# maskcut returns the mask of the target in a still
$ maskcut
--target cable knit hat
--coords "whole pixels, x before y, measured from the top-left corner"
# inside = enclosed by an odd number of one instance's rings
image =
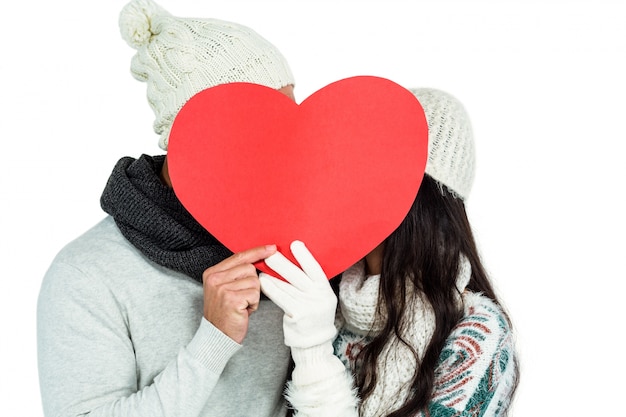
[[[166,151],[170,128],[177,113],[192,96],[208,87],[235,82],[249,82],[277,89],[294,84],[294,78],[287,62],[277,48],[251,29],[239,24],[215,19],[181,18],[173,16],[151,0],[131,0],[120,13],[119,24],[123,39],[137,51],[131,61],[131,72],[136,79],[146,82],[148,100],[156,116],[154,131],[160,135],[159,146]]]
[[[472,130],[469,118],[463,106],[456,98],[445,92],[440,90],[424,88],[409,89],[418,99],[424,110],[428,125],[429,133],[428,157],[425,172],[454,194],[464,200],[468,197],[472,187],[475,173],[475,150]]]

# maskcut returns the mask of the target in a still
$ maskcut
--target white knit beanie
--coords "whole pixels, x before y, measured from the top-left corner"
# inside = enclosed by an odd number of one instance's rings
[[[234,82],[249,82],[277,89],[294,84],[294,78],[287,62],[277,48],[251,29],[239,24],[215,19],[181,18],[173,16],[151,0],[133,0],[121,10],[119,21],[122,38],[137,51],[131,62],[131,72],[136,79],[147,82],[147,98],[156,116],[154,124],[154,131],[160,135],[159,145],[162,149],[167,150],[169,132],[174,119],[178,112],[193,95],[209,87]]]
[[[442,90],[423,88],[409,89],[417,98],[424,110],[428,125],[428,157],[425,172],[455,195],[464,200],[468,197],[472,187],[475,173],[475,150],[472,130],[468,114],[461,103],[454,97]]]

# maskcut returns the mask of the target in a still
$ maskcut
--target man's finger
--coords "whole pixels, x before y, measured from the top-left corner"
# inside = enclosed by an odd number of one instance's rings
[[[226,270],[221,271],[211,270],[209,269],[204,272],[203,277],[203,282],[212,286],[217,286],[250,277],[257,277],[256,267],[252,264],[240,264]]]
[[[276,245],[265,245],[249,249],[235,254],[215,265],[207,269],[210,273],[219,272],[231,269],[239,265],[246,264],[253,264],[268,257],[276,252]]]

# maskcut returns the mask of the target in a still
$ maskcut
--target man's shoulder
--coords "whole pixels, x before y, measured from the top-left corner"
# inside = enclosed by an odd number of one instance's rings
[[[82,277],[82,281],[98,281],[107,286],[121,285],[125,286],[139,285],[147,279],[165,279],[178,274],[151,261],[145,256],[125,238],[111,217],[107,217],[65,246],[55,257],[46,275],[46,279],[65,280],[74,281]]]
[[[108,257],[114,254],[116,259],[120,254],[132,254],[136,255],[137,251],[124,237],[117,227],[112,217],[107,216],[81,235],[70,242],[62,248],[55,258],[55,262],[64,262],[70,264],[82,264],[96,261],[102,258],[107,258],[110,262],[115,260]]]

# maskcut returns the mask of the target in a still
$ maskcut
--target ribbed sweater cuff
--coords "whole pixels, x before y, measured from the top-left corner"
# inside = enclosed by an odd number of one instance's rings
[[[291,352],[294,360],[295,367],[292,375],[293,383],[299,386],[307,385],[321,381],[336,375],[345,373],[346,369],[340,359],[333,354],[333,348],[330,341],[326,343],[308,348],[292,348]]]
[[[234,341],[218,329],[206,319],[202,318],[201,323],[195,335],[186,348],[188,352],[210,370],[218,374],[222,372],[227,363],[230,359],[242,346]]]

